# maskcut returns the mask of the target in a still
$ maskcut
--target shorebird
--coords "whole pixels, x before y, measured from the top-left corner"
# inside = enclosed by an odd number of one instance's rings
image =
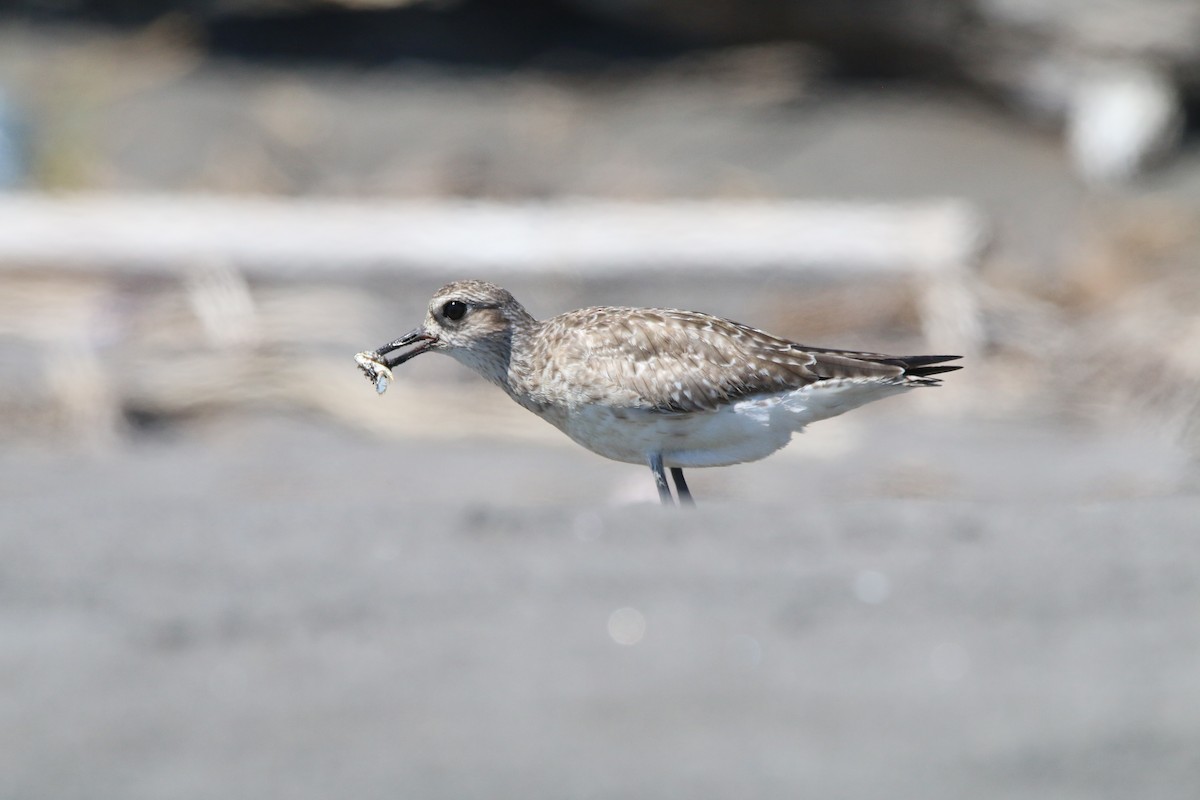
[[[698,312],[649,308],[595,307],[571,311],[539,322],[506,289],[484,281],[466,280],[449,283],[433,294],[423,325],[376,350],[355,355],[359,367],[381,395],[393,378],[391,369],[424,352],[438,352],[451,356],[501,388],[512,399],[551,424],[582,446],[609,459],[650,466],[663,505],[675,505],[665,473],[669,468],[680,504],[694,504],[682,471],[686,468],[723,466],[762,459],[785,446],[805,426],[887,396],[941,383],[934,375],[961,368],[944,363],[960,356],[936,355],[900,356],[805,346],[739,323]]]

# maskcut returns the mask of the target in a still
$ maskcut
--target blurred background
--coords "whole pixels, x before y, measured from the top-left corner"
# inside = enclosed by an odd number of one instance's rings
[[[850,797],[1195,798],[1200,790],[1200,480],[1200,3],[1171,0],[10,0],[0,3],[0,668],[0,797]],[[607,462],[577,447],[448,359],[417,359],[377,398],[351,360],[417,325],[435,288],[465,276],[503,283],[538,317],[599,303],[687,307],[737,319],[808,344],[898,352],[963,352],[966,366],[935,391],[914,393],[818,426],[766,462],[688,475],[701,509],[692,515],[661,513],[648,470]]]

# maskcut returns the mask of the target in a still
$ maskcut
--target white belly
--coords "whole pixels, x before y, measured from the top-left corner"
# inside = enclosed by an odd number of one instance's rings
[[[653,453],[662,453],[664,465],[684,468],[722,466],[761,459],[787,445],[793,434],[812,422],[835,416],[862,404],[909,389],[907,385],[848,380],[823,382],[792,391],[740,400],[716,411],[670,414],[590,404],[571,409],[553,422],[577,443],[607,458],[623,462],[645,464]]]

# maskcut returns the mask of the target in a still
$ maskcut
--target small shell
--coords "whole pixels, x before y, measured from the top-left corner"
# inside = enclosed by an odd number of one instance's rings
[[[381,395],[386,392],[389,384],[395,379],[389,367],[380,360],[380,356],[376,353],[370,352],[360,352],[354,357],[358,367],[365,377],[374,384],[377,394]]]

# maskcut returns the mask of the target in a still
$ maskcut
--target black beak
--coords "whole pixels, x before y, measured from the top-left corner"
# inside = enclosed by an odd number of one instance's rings
[[[387,344],[375,351],[380,361],[388,366],[388,368],[393,368],[428,350],[438,341],[437,337],[428,333],[422,328],[418,328]],[[411,349],[397,356],[390,357],[386,354],[411,345],[416,345]]]

